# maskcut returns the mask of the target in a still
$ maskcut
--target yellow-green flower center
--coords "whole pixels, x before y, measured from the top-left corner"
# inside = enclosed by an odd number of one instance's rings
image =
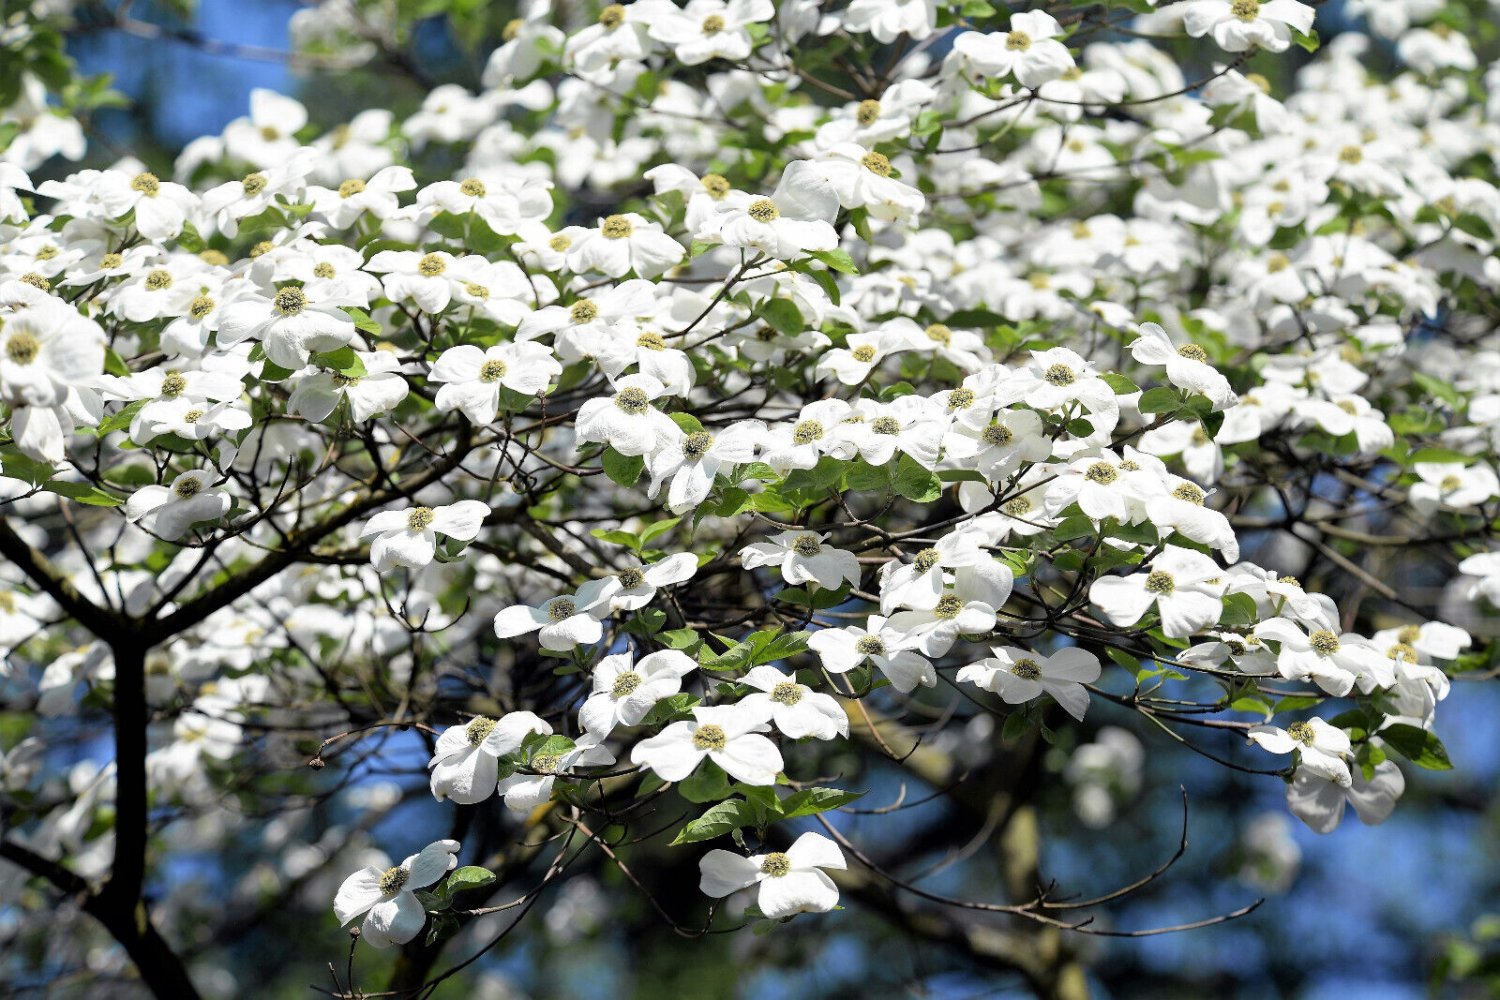
[[[763,198],[751,203],[747,209],[747,214],[755,221],[766,224],[780,217],[779,209],[771,199]]]
[[[409,871],[397,865],[386,870],[382,875],[379,882],[379,889],[383,895],[392,895],[400,891],[409,880]]]
[[[722,751],[727,745],[727,737],[722,727],[715,724],[702,724],[695,729],[692,739],[694,747],[701,751]]]
[[[627,238],[633,234],[633,223],[623,215],[610,215],[605,219],[601,227],[601,234],[607,239],[613,240]]]
[[[276,310],[283,315],[296,315],[304,309],[307,303],[306,295],[300,288],[293,286],[279,288],[274,298],[273,303]]]

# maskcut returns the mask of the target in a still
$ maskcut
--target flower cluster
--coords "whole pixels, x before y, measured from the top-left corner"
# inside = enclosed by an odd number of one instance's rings
[[[1493,665],[1500,500],[1500,339],[1494,329],[1500,106],[1473,101],[1482,70],[1461,34],[1398,26],[1399,71],[1377,78],[1362,35],[1342,35],[1292,76],[1276,54],[1317,46],[1313,7],[1295,0],[1188,0],[1141,14],[1124,41],[1103,20],[926,0],[857,0],[833,12],[810,0],[642,0],[580,13],[527,2],[473,88],[442,84],[406,119],[376,107],[324,131],[293,98],[257,91],[248,114],[154,169],[132,160],[66,173],[42,165],[83,151],[71,117],[49,113],[32,75],[3,119],[21,122],[0,161],[0,552],[0,647],[40,719],[100,709],[82,689],[128,698],[154,741],[146,763],[154,802],[214,816],[226,774],[284,729],[362,743],[378,763],[388,729],[423,736],[433,798],[499,812],[495,829],[544,827],[608,847],[605,826],[660,833],[627,802],[664,799],[686,808],[674,845],[733,838],[694,857],[709,898],[757,887],[754,917],[834,910],[849,847],[840,812],[869,781],[859,753],[902,761],[885,743],[912,718],[969,724],[990,754],[1035,753],[1063,727],[1112,722],[1065,767],[1086,823],[1104,825],[1139,784],[1141,744],[1122,727],[1131,715],[1283,785],[1291,813],[1327,832],[1351,802],[1363,822],[1383,821],[1406,786],[1397,761],[1447,767],[1437,716],[1452,675]],[[453,893],[496,882],[445,838],[394,866],[364,866],[338,888],[334,913],[375,947],[449,934]],[[19,843],[101,879],[111,863],[91,816],[127,784],[103,770],[66,794],[29,792],[5,812]],[[379,49],[322,3],[299,13],[293,35],[359,62]],[[1213,71],[1190,78],[1154,36],[1187,39]],[[850,91],[818,74],[848,64]]]

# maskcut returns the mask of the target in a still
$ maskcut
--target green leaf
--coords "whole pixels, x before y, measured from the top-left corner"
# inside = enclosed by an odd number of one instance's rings
[[[1395,724],[1379,731],[1377,735],[1390,746],[1420,768],[1433,770],[1451,770],[1453,766],[1445,747],[1435,734],[1409,724]]]
[[[705,760],[694,772],[675,786],[679,794],[690,803],[701,804],[722,801],[731,795],[732,791],[728,777],[723,770],[710,760]]]
[[[86,505],[102,507],[117,507],[125,502],[123,498],[117,497],[89,483],[84,483],[56,480],[52,480],[43,484],[42,489]]]
[[[669,418],[683,431],[688,434],[704,431],[703,424],[694,416],[687,413],[678,412],[669,414]]]
[[[465,866],[452,871],[444,885],[449,894],[477,889],[495,882],[497,877],[487,869],[477,866]]]
[[[838,249],[827,251],[810,251],[809,256],[821,262],[831,269],[845,274],[858,274],[859,271],[852,258],[847,252]]]
[[[316,353],[312,355],[311,363],[326,370],[330,370],[349,378],[363,378],[367,373],[364,364],[351,347],[345,346],[333,352]]]
[[[7,446],[0,454],[0,468],[5,476],[27,482],[35,486],[45,483],[52,477],[53,469],[51,464],[35,460],[24,455],[12,446]]]
[[[755,650],[754,645],[748,641],[742,641],[735,644],[722,654],[714,654],[706,643],[699,653],[699,662],[701,669],[718,672],[742,669],[749,664]]]
[[[896,492],[907,499],[924,503],[932,502],[942,495],[942,484],[936,475],[909,457],[903,455],[898,463],[893,485]]]
[[[1461,402],[1461,397],[1457,389],[1449,383],[1414,369],[1411,373],[1412,380],[1429,395],[1441,400],[1454,408],[1458,408]]]
[[[1116,395],[1128,395],[1140,391],[1139,387],[1127,377],[1114,372],[1107,372],[1100,377],[1112,388]]]
[[[611,529],[598,528],[590,530],[592,536],[613,544],[624,545],[638,552],[642,544],[639,536],[621,529]]]
[[[1074,539],[1093,535],[1096,529],[1092,520],[1084,514],[1069,516],[1052,529],[1054,538],[1059,541],[1068,541]]]
[[[141,399],[132,402],[113,414],[101,421],[97,428],[98,435],[103,435],[128,428],[137,414],[150,400]]]
[[[1287,26],[1292,38],[1297,44],[1309,53],[1316,52],[1320,46],[1320,39],[1315,29],[1305,34],[1293,27]]]
[[[1164,387],[1158,387],[1145,391],[1136,405],[1142,414],[1175,412],[1182,404],[1177,391]]]
[[[753,666],[775,662],[803,652],[807,649],[810,632],[795,632],[778,635],[762,645],[758,645],[752,657]]]
[[[1222,598],[1224,607],[1220,620],[1221,624],[1233,626],[1250,626],[1258,623],[1259,616],[1255,600],[1250,595],[1242,593],[1227,594]]]
[[[700,637],[696,629],[685,628],[661,632],[656,638],[670,649],[689,650],[695,647],[700,641]]]
[[[701,842],[717,838],[743,826],[753,825],[752,809],[746,802],[737,799],[718,803],[710,808],[698,818],[685,825],[671,842],[671,846]]]
[[[356,307],[344,306],[340,307],[354,322],[356,329],[371,336],[379,336],[383,331],[383,327],[363,310]]]
[[[861,798],[865,793],[832,788],[816,787],[797,791],[780,802],[783,818],[790,819],[814,815],[835,809]]]
[[[633,486],[639,479],[645,467],[644,456],[624,456],[608,446],[603,453],[603,469],[608,478],[619,485],[627,487]]]
[[[640,535],[640,543],[643,547],[656,538],[670,531],[680,523],[682,517],[674,517],[657,521],[643,529]]]
[[[806,324],[800,311],[791,300],[782,298],[771,298],[762,307],[760,315],[775,331],[788,336],[796,336],[805,330]]]

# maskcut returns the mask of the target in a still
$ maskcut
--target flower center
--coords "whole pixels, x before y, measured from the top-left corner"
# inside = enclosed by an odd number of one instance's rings
[[[387,869],[382,875],[379,882],[379,889],[383,895],[392,895],[401,890],[408,880],[409,872],[400,866],[396,866]]]
[[[1178,348],[1177,353],[1182,357],[1192,360],[1206,363],[1209,359],[1207,353],[1204,348],[1196,344],[1186,344]]]
[[[513,41],[519,34],[525,23],[524,18],[514,18],[507,22],[502,31],[502,41],[507,42]]]
[[[171,273],[163,269],[155,269],[148,273],[144,282],[146,288],[153,291],[166,289],[172,287],[173,279]]]
[[[447,267],[447,263],[437,252],[425,254],[418,262],[417,269],[420,274],[426,277],[434,277],[444,273]]]
[[[202,320],[214,310],[216,303],[212,298],[205,295],[199,295],[193,299],[189,306],[189,315],[194,319]]]
[[[30,285],[44,291],[49,291],[51,287],[50,281],[45,277],[35,272],[28,272],[21,275],[18,280],[25,284]]]
[[[1306,722],[1299,721],[1291,724],[1287,730],[1289,736],[1297,742],[1305,746],[1312,746],[1315,739],[1315,733],[1311,726]]]
[[[494,383],[507,375],[508,367],[504,361],[497,359],[492,359],[485,362],[482,366],[479,373],[479,380],[483,383]]]
[[[803,420],[794,426],[792,433],[792,438],[795,444],[805,445],[820,439],[824,436],[824,428],[820,421],[814,420]]]
[[[615,240],[629,237],[633,231],[633,225],[629,219],[622,215],[611,215],[606,218],[601,227],[601,233],[607,239]]]
[[[1059,387],[1070,385],[1076,381],[1076,376],[1074,372],[1069,366],[1062,364],[1054,364],[1047,369],[1043,376],[1044,381]]]
[[[918,552],[913,561],[913,565],[918,573],[926,573],[939,564],[941,557],[939,552],[934,548],[927,548]]]
[[[160,180],[155,174],[148,172],[143,172],[136,175],[132,180],[130,185],[131,189],[150,197],[156,197],[160,190]]]
[[[693,734],[692,741],[695,748],[701,751],[721,751],[727,746],[727,737],[724,731],[720,726],[713,724],[705,724],[697,727]]]
[[[755,221],[765,224],[779,218],[780,212],[774,202],[766,198],[762,198],[751,203],[747,209],[747,214]]]
[[[697,459],[702,457],[712,445],[713,437],[709,433],[700,431],[689,434],[684,441],[682,448],[685,459]]]
[[[598,307],[592,300],[585,298],[577,301],[570,307],[570,318],[576,324],[588,323],[594,321],[598,315]]]
[[[608,30],[612,31],[617,28],[625,21],[625,8],[619,4],[610,4],[601,11],[598,18],[598,23],[602,25]]]
[[[650,331],[639,334],[637,341],[637,346],[643,348],[654,351],[662,351],[666,349],[666,344],[664,339],[661,334]]]
[[[201,409],[191,409],[183,414],[183,421],[188,424],[195,424],[205,415],[205,411]]]
[[[34,335],[28,332],[22,331],[11,336],[6,344],[6,354],[10,361],[18,365],[29,365],[34,361],[40,350],[40,342]]]
[[[620,391],[614,398],[615,405],[626,413],[633,415],[639,415],[645,412],[649,407],[649,398],[642,389],[635,387],[630,387]]]
[[[1026,51],[1032,46],[1032,40],[1029,34],[1023,31],[1015,30],[1008,33],[1006,41],[1006,49],[1012,51]]]
[[[474,177],[469,177],[460,182],[460,190],[464,195],[476,198],[480,198],[486,196],[487,190],[483,182]]]
[[[1230,9],[1232,15],[1244,22],[1252,22],[1258,18],[1260,7],[1260,0],[1234,0]]]
[[[99,267],[103,270],[113,270],[118,268],[123,264],[124,258],[120,253],[107,253],[101,258]]]
[[[348,179],[341,183],[338,189],[338,193],[342,199],[347,199],[365,190],[365,182],[358,179]]]
[[[1033,659],[1025,658],[1012,663],[1011,672],[1016,677],[1027,680],[1038,680],[1042,675],[1041,669]]]
[[[1339,651],[1340,647],[1340,638],[1330,630],[1316,630],[1309,637],[1309,642],[1313,649],[1321,656],[1327,656]]]
[[[945,593],[939,599],[932,613],[937,619],[950,620],[956,618],[963,609],[963,603],[957,595],[952,593]]]
[[[973,390],[961,387],[950,392],[947,405],[947,410],[967,409],[975,403],[977,396]]]
[[[430,508],[424,506],[413,508],[408,512],[407,527],[409,531],[422,531],[430,526],[434,518],[434,511]]]
[[[1175,589],[1175,580],[1172,574],[1165,571],[1155,570],[1148,574],[1144,586],[1149,593],[1164,596],[1172,594]]]
[[[274,298],[273,303],[276,310],[283,315],[295,315],[301,312],[307,303],[306,295],[299,287],[289,286],[278,290]]]
[[[818,535],[810,533],[804,533],[795,538],[789,548],[798,555],[808,558],[818,555],[822,547],[822,542]]]
[[[250,197],[256,195],[265,189],[268,182],[266,176],[260,173],[252,173],[245,176],[241,181],[243,196]]]
[[[783,877],[790,873],[792,867],[789,857],[783,852],[772,852],[765,856],[761,865],[761,871],[769,877],[778,878]]]
[[[936,323],[928,326],[925,331],[925,334],[930,341],[941,344],[946,345],[950,343],[952,338],[952,331],[946,324]]]
[[[638,568],[632,567],[626,569],[619,573],[617,577],[622,588],[629,590],[641,586],[644,581],[644,576],[642,570]]]
[[[851,352],[853,358],[862,363],[867,363],[873,360],[876,355],[876,351],[874,347],[870,345],[860,345]]]
[[[791,681],[783,681],[776,684],[770,694],[770,698],[774,702],[788,706],[793,706],[800,702],[803,696],[801,686]]]
[[[464,286],[465,292],[474,298],[481,300],[487,300],[490,294],[489,290],[486,286],[473,282],[466,282]]]
[[[198,494],[202,488],[202,483],[195,477],[190,477],[184,479],[176,485],[174,491],[179,498],[183,500],[190,499]]]
[[[1401,628],[1397,634],[1397,639],[1399,643],[1411,644],[1415,643],[1420,637],[1420,627],[1413,625],[1409,625]]]
[[[551,601],[546,609],[549,619],[554,622],[561,622],[574,616],[577,609],[576,602],[570,598],[562,597]]]
[[[883,154],[873,151],[864,155],[861,160],[861,164],[869,171],[883,177],[889,177],[892,171],[892,167],[888,158]]]
[[[1392,646],[1388,653],[1388,657],[1395,661],[1416,664],[1419,658],[1418,652],[1412,645],[1402,642],[1398,642]]]
[[[872,635],[867,635],[859,638],[855,644],[856,652],[864,656],[874,656],[883,655],[886,651],[886,645],[880,637]]]
[[[701,179],[701,185],[713,200],[722,200],[731,189],[729,181],[721,175],[712,173],[704,175]]]
[[[981,438],[985,444],[992,446],[1003,446],[1009,444],[1013,439],[1013,432],[1007,427],[1001,424],[991,424],[981,432]]]
[[[1114,466],[1106,462],[1096,462],[1087,469],[1084,475],[1086,479],[1096,484],[1105,485],[1111,484],[1117,480],[1118,474]]]
[[[275,245],[269,240],[259,242],[252,246],[249,252],[250,259],[256,259],[274,249]]]
[[[1202,506],[1205,498],[1205,492],[1193,483],[1184,483],[1172,490],[1172,496],[1195,505]]]
[[[1014,499],[1003,505],[1004,511],[1013,516],[1019,516],[1030,512],[1033,507],[1032,502],[1029,498],[1022,496]]]
[[[477,716],[469,722],[465,728],[465,735],[469,745],[476,747],[482,744],[495,728],[497,721],[483,716]]]
[[[559,234],[551,239],[548,244],[551,249],[559,253],[567,251],[572,246],[572,241],[570,237],[563,234]]]
[[[869,99],[860,102],[856,109],[855,118],[860,126],[869,126],[881,117],[882,107],[878,100]]]
[[[896,418],[889,416],[880,416],[871,423],[871,431],[876,434],[891,436],[898,435],[901,431],[901,424]]]
[[[164,398],[174,398],[180,395],[187,387],[187,381],[181,373],[175,370],[169,370],[163,377],[160,394]]]
[[[610,691],[611,696],[618,699],[630,695],[639,688],[643,680],[639,673],[632,671],[626,671],[621,673],[615,678]]]
[[[701,25],[702,33],[706,36],[711,36],[723,31],[726,25],[724,18],[716,14],[708,16],[704,19]]]

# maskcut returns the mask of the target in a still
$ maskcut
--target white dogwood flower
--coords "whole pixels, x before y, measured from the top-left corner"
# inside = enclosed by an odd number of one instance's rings
[[[769,729],[760,714],[737,705],[693,708],[694,720],[671,723],[659,734],[635,745],[630,756],[633,762],[649,768],[665,781],[678,783],[692,774],[704,759],[710,759],[731,777],[748,785],[771,786],[784,765],[781,754],[774,743],[761,734]]]
[[[417,506],[399,510],[384,511],[371,517],[360,532],[360,538],[370,538],[370,559],[376,569],[383,572],[398,566],[421,568],[431,563],[436,551],[437,534],[466,542],[473,541],[491,510],[487,505],[477,500],[463,500],[454,504],[435,507]]]
[[[842,853],[832,840],[815,832],[803,833],[785,852],[774,852],[746,857],[719,849],[711,851],[700,860],[700,890],[709,897],[720,898],[757,884],[757,907],[767,918],[784,919],[801,912],[828,912],[837,905],[839,893],[824,869],[844,870],[847,865]]]
[[[382,948],[411,941],[420,933],[427,920],[425,907],[416,898],[415,891],[432,885],[457,865],[458,841],[440,839],[405,859],[398,865],[383,869],[372,865],[353,873],[341,884],[334,902],[334,912],[341,925],[346,925],[363,915],[365,919],[361,926],[361,940],[373,947]]]

